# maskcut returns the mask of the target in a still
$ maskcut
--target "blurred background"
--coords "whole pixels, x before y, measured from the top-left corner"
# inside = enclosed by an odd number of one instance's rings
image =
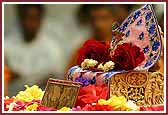
[[[76,53],[83,42],[88,39],[95,39],[107,42],[111,42],[111,27],[112,23],[117,22],[121,24],[124,19],[128,16],[131,11],[135,10],[142,5],[112,4],[105,5],[79,4],[45,4],[47,5],[31,4],[27,5],[21,4],[17,5],[11,4],[4,4],[4,38],[5,43],[4,47],[5,65],[5,95],[11,96],[16,95],[17,92],[24,89],[24,84],[31,85],[37,84],[44,89],[48,78],[51,77],[58,79],[63,79],[67,72],[68,68],[76,64],[75,61]],[[164,19],[164,8],[162,4],[158,5],[154,5],[158,21],[163,31]]]

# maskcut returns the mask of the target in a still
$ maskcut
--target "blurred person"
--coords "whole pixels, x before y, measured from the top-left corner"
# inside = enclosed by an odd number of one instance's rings
[[[14,94],[25,87],[22,87],[26,84],[31,85],[35,84],[40,85],[43,89],[46,84],[48,77],[51,74],[55,74],[56,78],[60,78],[61,80],[62,65],[64,65],[62,49],[61,50],[60,44],[55,41],[54,42],[54,38],[58,38],[60,36],[54,36],[52,35],[47,31],[46,30],[49,22],[45,21],[44,14],[45,16],[45,10],[43,5],[35,4],[20,4],[16,6],[16,9],[18,16],[19,31],[12,33],[5,37],[5,54],[7,61],[7,62],[12,73],[11,77],[16,76],[14,80],[13,78],[10,83],[8,88],[9,90],[9,95],[16,95]],[[53,25],[49,27],[52,28]]]
[[[128,5],[118,4],[98,4],[100,5],[96,4],[95,5],[91,4],[85,4],[83,5],[79,8],[79,9],[77,13],[78,23],[83,26],[90,24],[90,13],[91,9],[95,9],[93,8],[98,9],[95,7],[103,7],[101,8],[105,7],[108,8],[111,13],[112,14],[114,19],[119,23],[123,23],[122,22],[128,15],[130,10],[131,12],[133,5],[127,4]]]
[[[100,41],[110,42],[112,37],[111,33],[111,29],[112,23],[116,21],[112,13],[112,11],[111,7],[104,5],[90,5],[89,10],[90,10],[89,13],[89,19],[90,19],[89,21],[91,25],[93,34],[92,36],[94,37],[91,37]]]
[[[99,41],[103,41],[107,43],[110,43],[112,38],[112,34],[111,32],[112,28],[112,24],[115,22],[122,22],[122,20],[126,18],[128,14],[128,11],[126,5],[113,4],[109,5],[103,4],[86,4],[82,6],[79,12],[78,13],[79,23],[85,25],[87,24],[91,26],[91,29],[92,33],[91,33],[89,38],[87,39],[95,39]],[[70,59],[69,62],[69,66],[68,64],[67,70],[71,67],[75,65],[76,65],[77,51],[79,50],[77,49]],[[119,15],[119,17],[116,16]],[[82,44],[81,42],[80,45]]]

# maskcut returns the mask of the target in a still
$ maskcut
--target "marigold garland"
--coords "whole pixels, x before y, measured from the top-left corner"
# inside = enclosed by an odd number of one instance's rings
[[[67,107],[63,107],[60,109],[51,108],[44,106],[41,104],[41,100],[43,95],[43,90],[36,85],[31,86],[33,87],[29,87],[28,85],[24,86],[26,87],[25,91],[22,91],[18,93],[16,97],[8,98],[10,97],[5,97],[4,100],[4,110],[7,111],[56,111],[60,112],[69,111],[134,111],[145,110],[149,110],[148,108],[150,108],[150,110],[161,110],[163,109],[163,106],[155,107],[147,107],[147,108],[143,107],[139,107],[132,101],[127,101],[125,97],[124,96],[120,96],[118,97],[114,95],[109,99],[108,100],[102,99],[98,99],[98,101],[96,103],[86,104],[81,107],[82,106],[79,106],[71,108]]]

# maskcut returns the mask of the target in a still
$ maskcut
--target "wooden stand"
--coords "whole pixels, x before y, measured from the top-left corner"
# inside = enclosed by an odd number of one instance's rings
[[[80,86],[80,83],[70,81],[62,80],[58,80],[49,78],[45,91],[42,101],[42,104],[48,107],[50,107],[54,108],[59,109],[63,107],[73,107],[76,101],[76,97],[77,98]]]
[[[110,96],[115,95],[120,96],[124,96],[128,99],[126,100],[131,100],[135,101],[137,105],[158,105],[163,104],[164,100],[164,77],[161,73],[157,72],[147,72],[134,71],[130,72],[119,74],[114,75],[111,79],[110,84]]]

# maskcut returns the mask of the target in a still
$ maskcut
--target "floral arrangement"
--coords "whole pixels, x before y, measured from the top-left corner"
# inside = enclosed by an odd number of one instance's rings
[[[10,98],[9,97],[5,97],[4,100],[4,110],[7,111],[59,111],[57,112],[66,111],[158,111],[163,110],[164,106],[146,106],[148,107],[142,106],[140,107],[135,104],[134,103],[134,102],[130,100],[128,102],[124,96],[118,96],[120,97],[115,96],[115,95],[110,98],[107,101],[106,98],[105,98],[107,94],[105,93],[107,89],[104,87],[97,86],[97,87],[94,85],[89,85],[85,87],[82,87],[80,90],[76,104],[76,106],[72,108],[66,107],[62,107],[61,109],[51,108],[44,106],[41,103],[42,97],[44,93],[41,88],[40,89],[37,85],[33,85],[32,87],[30,87],[26,85],[26,89],[24,91],[20,91],[17,95]],[[96,91],[96,95],[95,93]]]
[[[76,102],[76,107],[71,108],[65,107],[62,108],[58,110],[54,108],[50,108],[42,105],[41,103],[42,97],[44,93],[37,85],[32,85],[34,86],[30,87],[26,85],[26,89],[24,91],[20,91],[16,96],[11,98],[7,97],[5,97],[4,102],[4,107],[5,111],[106,111],[125,110],[139,110],[139,109],[136,105],[131,102],[128,102],[126,100],[123,96],[119,97],[114,96],[108,100],[105,100],[104,96],[108,94],[104,94],[104,90],[108,90],[103,87],[102,88],[98,87],[93,86],[95,85],[90,85],[86,87],[82,87],[79,94],[77,104]],[[99,92],[98,94],[94,94],[95,90],[99,90]],[[131,103],[133,104],[131,105],[130,103]]]
[[[7,111],[54,111],[57,110],[53,108],[49,108],[47,107],[42,105],[41,102],[44,92],[43,90],[36,85],[34,85],[31,87],[30,87],[27,85],[25,85],[26,89],[24,91],[20,91],[17,95],[12,97],[13,98],[5,97],[4,102],[4,110]]]
[[[79,66],[85,69],[100,71],[107,72],[111,70],[132,70],[135,68],[144,61],[145,57],[144,54],[139,47],[136,46],[128,43],[119,44],[114,50],[110,49],[110,45],[105,43],[106,42],[101,42],[94,40],[88,40],[84,43],[83,47],[81,47],[78,54],[77,63]]]

